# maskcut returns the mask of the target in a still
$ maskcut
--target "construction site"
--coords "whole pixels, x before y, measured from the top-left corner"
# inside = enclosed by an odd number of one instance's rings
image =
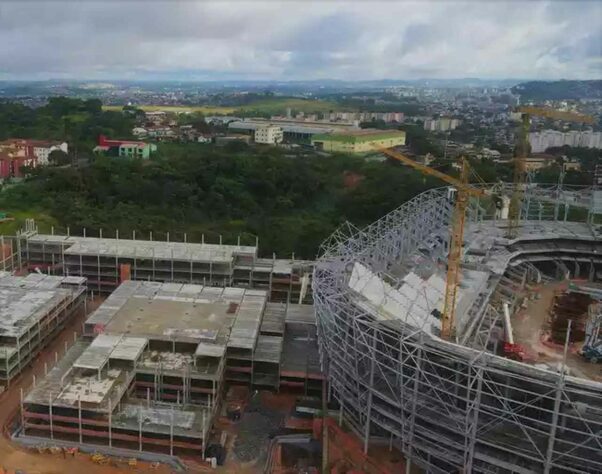
[[[50,276],[34,273],[24,277],[14,276],[7,272],[0,270],[0,385],[7,388],[13,380],[66,324],[69,319],[78,311],[85,311],[85,278]]]
[[[535,184],[525,171],[520,142],[514,183],[469,183],[469,164],[462,159],[459,179],[418,163],[391,149],[378,149],[387,156],[448,184],[425,191],[364,229],[345,224],[324,242],[316,262],[259,258],[256,246],[146,240],[61,233],[40,234],[32,220],[15,236],[3,237],[0,298],[8,303],[3,331],[5,386],[43,345],[48,323],[57,327],[82,303],[87,314],[85,295],[101,297],[82,324],[80,337],[21,394],[11,439],[31,446],[45,443],[89,451],[100,459],[125,453],[130,457],[172,463],[191,458],[215,468],[224,463],[236,472],[294,473],[303,472],[387,474],[400,473],[596,473],[602,471],[602,236],[602,168],[596,168],[593,187]],[[555,117],[559,112],[528,108],[522,111],[526,131],[530,113]]]
[[[83,339],[71,348],[45,378],[38,382],[23,400],[21,436],[41,436],[143,451],[158,451],[172,455],[184,452],[200,455],[210,443],[210,431],[218,410],[227,408],[222,402],[224,383],[240,383],[253,388],[277,391],[290,385],[304,395],[319,395],[322,387],[313,314],[310,307],[267,302],[266,291],[227,287],[222,288],[154,282],[126,281],[85,321]],[[300,336],[307,342],[300,347],[293,342]]]
[[[542,186],[528,183],[522,187],[520,216],[512,230],[510,199],[517,187],[511,183],[480,187],[466,199],[461,241],[453,323],[449,327],[444,314],[453,251],[451,234],[457,229],[454,217],[463,183],[454,188],[438,188],[420,194],[380,220],[361,230],[346,225],[325,243],[314,273],[314,296],[324,368],[330,384],[330,395],[340,408],[340,422],[350,428],[362,442],[366,454],[375,446],[387,445],[402,452],[407,464],[431,472],[559,472],[592,473],[602,471],[602,373],[599,365],[602,273],[602,189],[598,187]]]
[[[311,261],[257,258],[257,248],[237,245],[110,239],[37,234],[34,221],[28,221],[18,236],[3,236],[0,288],[7,328],[4,336],[6,372],[13,378],[42,348],[40,337],[51,340],[79,307],[85,315],[79,339],[75,335],[53,360],[43,364],[43,375],[34,375],[31,384],[20,392],[18,415],[7,421],[14,440],[43,452],[89,451],[92,461],[105,465],[111,459],[143,459],[167,463],[179,471],[202,460],[207,452],[224,463],[226,439],[232,454],[231,464],[267,461],[270,433],[282,431],[299,398],[301,404],[318,405],[325,381],[320,367],[315,316],[311,302]],[[311,431],[311,421],[293,418],[289,425]],[[255,396],[265,393],[281,394],[274,398]],[[88,306],[91,296],[101,303]],[[253,406],[250,415],[244,412],[249,404]]]
[[[509,209],[496,205],[497,196],[511,196],[513,184],[479,187],[487,194],[467,200],[464,243],[452,335],[444,336],[443,316],[450,234],[457,193],[450,187],[428,190],[362,231],[349,226],[336,232],[324,245],[313,275],[313,306],[272,299],[268,289],[133,278],[138,259],[124,276],[121,258],[110,267],[121,284],[86,318],[81,339],[23,396],[19,437],[174,456],[197,456],[218,441],[220,420],[228,419],[230,387],[239,386],[270,393],[288,392],[317,397],[322,393],[322,371],[328,374],[327,405],[332,418],[325,425],[331,439],[326,455],[327,465],[336,465],[336,458],[356,459],[366,472],[398,472],[369,460],[382,451],[403,455],[405,469],[448,473],[463,467],[468,472],[598,472],[602,467],[599,433],[602,422],[602,379],[596,357],[585,358],[582,347],[599,345],[602,256],[602,228],[595,223],[602,213],[601,191],[594,187],[528,186],[524,195],[517,236],[509,236]],[[30,230],[19,235],[21,256],[21,265],[43,265],[31,250],[40,236]],[[21,280],[62,282],[84,288],[86,277],[43,276],[36,272]],[[46,270],[71,274],[58,252]],[[343,436],[349,436],[347,451],[335,448]],[[287,449],[284,443],[277,450],[281,458]],[[94,280],[88,291],[99,288]]]
[[[153,233],[148,236],[150,240],[137,240],[135,231],[128,240],[120,237],[117,231],[112,238],[104,237],[101,229],[97,237],[87,236],[84,228],[81,236],[72,236],[67,228],[64,233],[40,234],[34,221],[28,221],[24,229],[15,237],[2,239],[5,256],[0,264],[2,270],[19,267],[25,261],[29,270],[61,275],[86,277],[89,290],[99,293],[108,294],[117,288],[122,281],[128,279],[164,282],[178,282],[211,286],[238,286],[265,290],[270,292],[270,300],[277,301],[311,304],[311,277],[314,262],[294,259],[259,258],[257,243],[253,246],[233,245],[218,243],[208,243],[203,240],[197,243],[188,242],[185,234],[182,242],[169,241],[169,233],[165,235],[166,240],[153,240]]]

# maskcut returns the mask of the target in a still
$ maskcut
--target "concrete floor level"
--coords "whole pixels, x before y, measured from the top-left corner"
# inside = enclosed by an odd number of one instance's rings
[[[315,320],[311,306],[268,302],[268,293],[262,290],[175,283],[125,281],[89,316],[84,325],[84,338],[74,345],[56,365],[23,398],[21,416],[24,435],[67,440],[87,444],[145,451],[198,456],[206,449],[214,419],[219,412],[225,384],[242,384],[259,389],[293,389],[302,394],[320,394],[322,382],[317,345]]]
[[[131,239],[89,237],[79,236],[38,233],[35,223],[29,219],[25,228],[14,237],[6,236],[3,242],[7,257],[0,264],[0,269],[16,268],[25,265],[32,271],[39,270],[62,276],[74,275],[86,277],[88,288],[93,291],[108,294],[118,287],[121,282],[127,279],[163,282],[174,282],[223,287],[231,286],[266,290],[270,301],[312,304],[311,281],[313,262],[291,258],[259,258],[257,246],[230,245],[219,243],[201,243],[140,240],[133,234]]]
[[[0,384],[7,386],[67,322],[72,315],[85,306],[85,279],[78,277],[62,277],[33,274],[23,277],[16,276],[0,271]]]

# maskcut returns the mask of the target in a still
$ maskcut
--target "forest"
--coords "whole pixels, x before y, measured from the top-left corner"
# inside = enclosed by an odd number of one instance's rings
[[[0,194],[0,209],[19,210],[39,209],[56,218],[62,226],[70,226],[73,233],[85,226],[89,231],[101,228],[108,232],[118,228],[121,235],[154,231],[187,232],[190,240],[199,240],[202,233],[211,241],[216,242],[220,233],[225,242],[235,242],[239,234],[247,244],[258,236],[263,255],[289,255],[294,251],[297,257],[314,258],[319,245],[338,225],[347,220],[361,226],[378,218],[421,191],[437,184],[396,163],[370,163],[348,156],[325,157],[313,154],[292,154],[276,148],[251,149],[232,146],[221,148],[179,144],[161,146],[159,155],[148,161],[99,157],[84,167],[48,167],[34,169],[24,183],[9,187]]]
[[[169,231],[172,236],[186,233],[190,241],[200,241],[203,233],[207,241],[217,242],[221,235],[224,242],[234,243],[240,235],[242,243],[254,243],[257,236],[261,255],[295,256],[310,259],[316,257],[321,242],[346,220],[361,227],[379,218],[420,192],[443,183],[392,161],[369,161],[362,157],[338,154],[324,155],[302,147],[291,149],[233,143],[223,147],[193,143],[161,143],[156,154],[149,161],[95,156],[90,152],[99,133],[118,138],[128,138],[136,113],[103,111],[98,100],[50,99],[48,106],[33,110],[16,104],[0,104],[0,139],[8,137],[63,139],[69,141],[71,153],[78,154],[77,166],[52,166],[33,169],[21,183],[5,183],[0,191],[0,210],[17,215],[48,216],[50,221],[78,235],[85,227],[91,236],[102,228],[107,236],[119,230],[120,235],[130,235],[135,230],[138,236],[163,235]],[[485,161],[473,161],[474,179],[490,182],[512,179],[512,167]],[[420,127],[406,127],[410,144],[425,149],[431,146]],[[435,161],[434,166],[447,173],[455,173],[449,162]],[[555,168],[541,179],[556,181],[560,169]],[[572,182],[576,177],[568,175],[566,182]]]
[[[135,122],[134,115],[113,111],[103,111],[101,101],[97,99],[82,100],[64,97],[50,98],[47,105],[36,109],[12,102],[0,103],[0,141],[9,138],[27,138],[64,140],[68,142],[73,150],[91,151],[99,135],[103,134],[114,137],[129,138]]]

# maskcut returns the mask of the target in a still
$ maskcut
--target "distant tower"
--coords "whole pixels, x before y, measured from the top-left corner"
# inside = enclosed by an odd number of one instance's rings
[[[289,106],[286,110],[286,115],[287,119],[291,119],[292,117],[292,110]]]

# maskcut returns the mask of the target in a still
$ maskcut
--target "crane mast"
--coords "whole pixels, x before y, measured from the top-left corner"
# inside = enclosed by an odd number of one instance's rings
[[[427,175],[436,177],[456,187],[456,197],[451,226],[449,250],[447,265],[446,283],[444,305],[442,319],[441,337],[446,340],[452,340],[454,336],[457,292],[461,276],[461,266],[463,245],[464,229],[466,210],[471,196],[479,197],[486,194],[484,190],[472,187],[468,183],[468,163],[462,158],[462,170],[460,179],[453,177],[415,161],[391,149],[379,148],[380,152]]]
[[[587,115],[541,107],[527,106],[517,108],[521,115],[521,126],[514,159],[515,163],[513,182],[513,189],[510,204],[507,234],[507,238],[516,238],[518,234],[519,223],[521,218],[521,211],[525,189],[526,163],[526,159],[529,152],[529,142],[528,138],[531,116],[535,116],[567,121],[593,124],[596,120],[592,117]]]

